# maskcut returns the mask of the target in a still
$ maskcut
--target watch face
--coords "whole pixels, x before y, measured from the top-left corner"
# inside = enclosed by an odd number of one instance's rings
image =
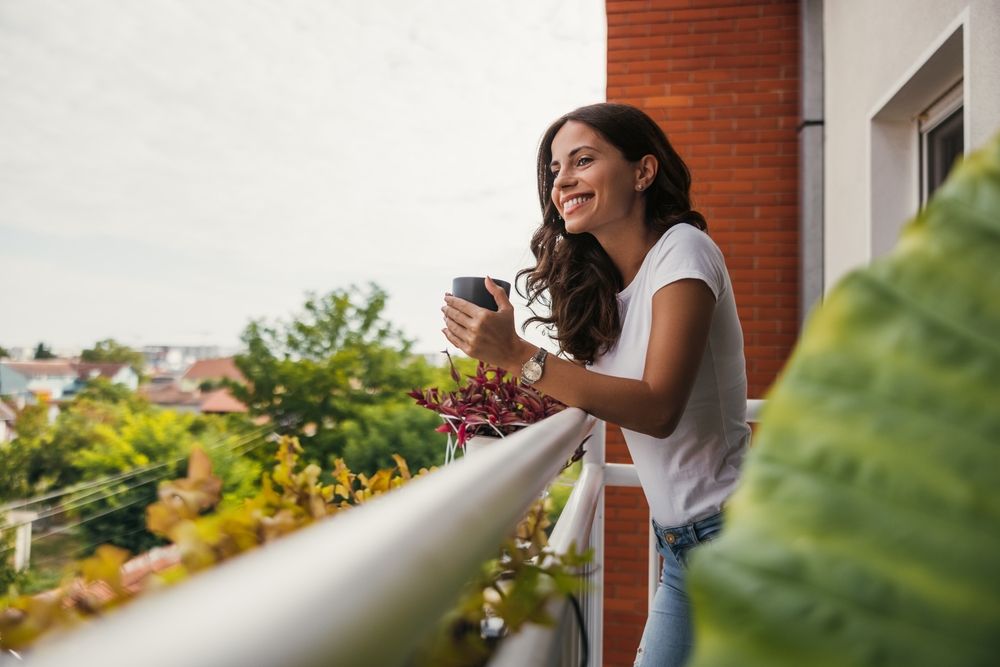
[[[542,367],[536,360],[530,360],[522,366],[522,379],[529,384],[539,380],[542,374]]]

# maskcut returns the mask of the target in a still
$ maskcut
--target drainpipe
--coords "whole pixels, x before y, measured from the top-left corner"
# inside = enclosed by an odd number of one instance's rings
[[[799,316],[801,325],[812,308],[821,301],[823,293],[824,227],[824,121],[823,42],[823,0],[800,0],[801,17],[800,60],[800,114],[799,137],[800,273]]]

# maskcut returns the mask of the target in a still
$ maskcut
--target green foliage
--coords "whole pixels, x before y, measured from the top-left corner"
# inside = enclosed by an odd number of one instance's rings
[[[41,342],[39,342],[34,354],[34,359],[38,360],[51,359],[56,358],[56,354],[52,353],[51,349]]]
[[[8,351],[0,345],[0,358],[7,358],[10,356]]]
[[[129,363],[142,380],[146,377],[144,372],[146,364],[145,358],[142,353],[127,346],[120,344],[112,338],[95,343],[94,348],[84,350],[80,356],[81,361],[86,362],[111,363]]]
[[[434,431],[442,422],[435,414],[411,404],[388,403],[382,405],[364,406],[357,417],[343,423],[343,431],[346,442],[343,459],[352,470],[373,471],[392,466],[393,454],[400,455],[417,468],[428,468],[444,464],[445,438]]]
[[[438,375],[422,358],[411,355],[411,343],[382,318],[387,295],[374,284],[366,293],[355,288],[334,291],[322,296],[309,294],[302,313],[290,321],[277,321],[272,327],[259,320],[249,324],[242,336],[248,352],[235,358],[235,363],[247,380],[247,385],[226,382],[234,396],[248,406],[252,415],[265,415],[284,433],[299,438],[308,460],[328,467],[334,459],[345,455],[350,436],[356,436],[370,442],[406,441],[411,452],[417,447],[414,434],[394,433],[377,434],[362,425],[367,415],[386,427],[407,427],[415,423],[392,406],[408,402],[404,392]],[[431,430],[423,441],[427,451],[444,447],[440,439]],[[367,457],[372,460],[385,460],[377,454]],[[429,452],[418,458],[428,460]]]
[[[13,567],[14,547],[16,536],[16,530],[6,528],[7,522],[4,517],[0,516],[0,596],[5,595],[10,587],[20,583],[21,577],[19,573]]]
[[[500,619],[507,635],[514,635],[527,623],[550,626],[555,622],[544,609],[555,598],[579,592],[580,582],[575,570],[592,559],[592,551],[579,555],[572,546],[569,553],[559,557],[547,550],[548,515],[552,512],[550,500],[535,502],[515,531],[514,535],[502,544],[499,557],[486,562],[476,577],[468,583],[454,607],[443,617],[425,643],[410,660],[408,667],[479,667],[487,664],[498,643],[496,637],[484,636],[483,627],[489,620]]]
[[[223,484],[207,455],[198,447],[191,452],[186,477],[159,484],[159,500],[146,509],[148,528],[178,546],[182,562],[157,575],[151,575],[138,587],[124,587],[120,567],[128,560],[128,552],[104,544],[92,557],[70,567],[71,576],[60,589],[40,599],[16,594],[0,601],[0,648],[22,650],[50,631],[69,628],[128,602],[143,591],[174,584],[186,577],[404,485],[412,478],[406,460],[394,455],[392,466],[370,476],[355,474],[338,459],[331,474],[334,484],[320,484],[321,471],[314,463],[298,468],[302,450],[297,441],[287,437],[280,440],[273,472],[264,475],[259,492],[236,506],[221,504]],[[527,623],[552,624],[544,608],[555,597],[579,591],[580,582],[574,571],[591,558],[572,551],[560,558],[546,550],[549,502],[537,501],[502,547],[498,557],[487,562],[408,664],[414,667],[473,667],[485,664],[496,646],[496,640],[482,637],[481,626],[488,619],[501,618],[508,634],[515,633]],[[99,583],[112,595],[103,602],[88,593],[88,585]],[[430,472],[423,468],[417,476]]]
[[[782,377],[772,392],[742,484],[729,507],[725,529],[717,543],[693,557],[690,582],[699,639],[692,665],[703,667],[990,665],[1000,651],[1000,386],[1000,135],[983,150],[968,157],[904,233],[894,253],[843,280],[812,318]]]
[[[297,463],[302,450],[294,439],[285,438],[280,442],[272,474],[264,474],[257,494],[229,507],[223,502],[225,482],[215,474],[210,457],[198,446],[190,452],[186,477],[160,483],[157,501],[144,508],[148,530],[179,547],[181,562],[161,574],[149,577],[139,589],[123,586],[121,567],[129,558],[129,551],[102,544],[93,556],[71,566],[72,576],[54,594],[37,598],[15,594],[0,602],[0,648],[20,650],[31,645],[37,638],[54,629],[68,628],[130,601],[141,590],[174,584],[198,572],[398,487],[412,478],[405,461],[397,456],[391,469],[381,470],[371,477],[355,474],[338,461],[333,472],[335,484],[319,485],[320,469],[311,463],[299,472]],[[87,585],[101,582],[111,591],[111,599],[102,602],[88,593]]]
[[[81,522],[78,532],[86,553],[105,542],[139,553],[164,542],[145,529],[145,507],[156,500],[156,482],[165,476],[174,477],[185,469],[187,456],[197,444],[207,449],[225,483],[223,491],[229,504],[254,493],[262,469],[259,461],[243,456],[244,451],[263,442],[256,427],[244,417],[199,416],[159,410],[139,395],[102,377],[92,379],[72,400],[64,404],[54,426],[47,425],[47,405],[27,407],[17,418],[18,438],[0,450],[0,499],[9,500],[26,497],[44,490],[66,488],[81,483],[103,479],[148,466],[156,467],[114,483],[91,488],[60,499],[69,512],[57,517],[70,522]]]

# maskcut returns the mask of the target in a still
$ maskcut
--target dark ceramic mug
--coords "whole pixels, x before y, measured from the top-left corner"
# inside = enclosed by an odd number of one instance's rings
[[[453,279],[452,290],[452,295],[470,302],[478,306],[495,312],[498,310],[498,306],[492,294],[487,290],[484,277],[458,277]],[[502,288],[509,298],[511,286],[509,282],[493,279],[494,283]]]

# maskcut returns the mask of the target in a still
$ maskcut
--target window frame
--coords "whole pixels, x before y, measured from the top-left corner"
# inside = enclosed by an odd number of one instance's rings
[[[928,159],[929,155],[929,149],[928,142],[931,132],[940,125],[951,118],[954,113],[964,109],[964,78],[957,82],[918,116],[916,126],[919,150],[919,208],[923,209],[928,199],[930,172]],[[965,119],[963,114],[963,132]]]

